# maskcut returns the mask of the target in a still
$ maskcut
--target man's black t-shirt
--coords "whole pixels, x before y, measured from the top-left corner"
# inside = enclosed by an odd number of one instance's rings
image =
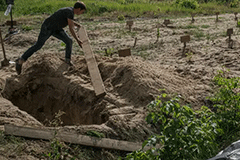
[[[48,29],[53,30],[60,30],[68,25],[68,19],[72,19],[73,21],[74,15],[74,8],[72,7],[65,7],[67,8],[62,8],[57,11],[45,20],[44,23],[47,27]]]

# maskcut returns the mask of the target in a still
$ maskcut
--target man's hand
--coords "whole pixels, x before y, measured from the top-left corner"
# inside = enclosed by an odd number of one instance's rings
[[[81,28],[81,25],[78,23],[74,21],[73,20],[74,25],[78,27],[79,28]]]
[[[78,46],[79,45],[82,49],[82,44],[83,44],[81,40],[77,39]]]

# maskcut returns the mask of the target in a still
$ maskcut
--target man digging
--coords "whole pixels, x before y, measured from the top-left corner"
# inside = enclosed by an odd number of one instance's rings
[[[69,26],[69,29],[72,35],[81,47],[82,43],[79,38],[75,33],[74,30],[74,26],[76,26],[80,27],[78,24],[73,21],[75,13],[77,15],[83,14],[86,9],[86,7],[84,3],[79,1],[74,4],[74,7],[68,7],[62,8],[57,11],[46,19],[43,23],[39,34],[37,42],[24,53],[21,57],[16,60],[16,64],[15,69],[16,67],[17,74],[21,74],[22,66],[23,63],[35,52],[41,49],[44,44],[49,37],[53,36],[63,41],[66,45],[65,62],[70,65],[72,65],[71,62],[72,44],[72,40],[68,35],[63,29],[64,27]]]

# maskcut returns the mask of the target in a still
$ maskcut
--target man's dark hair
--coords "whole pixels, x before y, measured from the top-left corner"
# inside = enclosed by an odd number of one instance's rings
[[[86,5],[82,2],[79,1],[74,4],[74,8],[76,9],[80,8],[82,10],[86,10]]]

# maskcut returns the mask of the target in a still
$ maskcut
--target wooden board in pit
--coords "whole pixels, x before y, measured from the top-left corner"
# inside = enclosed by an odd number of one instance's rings
[[[77,33],[81,41],[83,42],[82,47],[85,57],[87,64],[91,79],[93,87],[94,87],[95,92],[96,96],[102,96],[106,95],[106,93],[102,78],[101,77],[99,69],[93,53],[90,44],[86,31],[83,26],[81,26]]]

